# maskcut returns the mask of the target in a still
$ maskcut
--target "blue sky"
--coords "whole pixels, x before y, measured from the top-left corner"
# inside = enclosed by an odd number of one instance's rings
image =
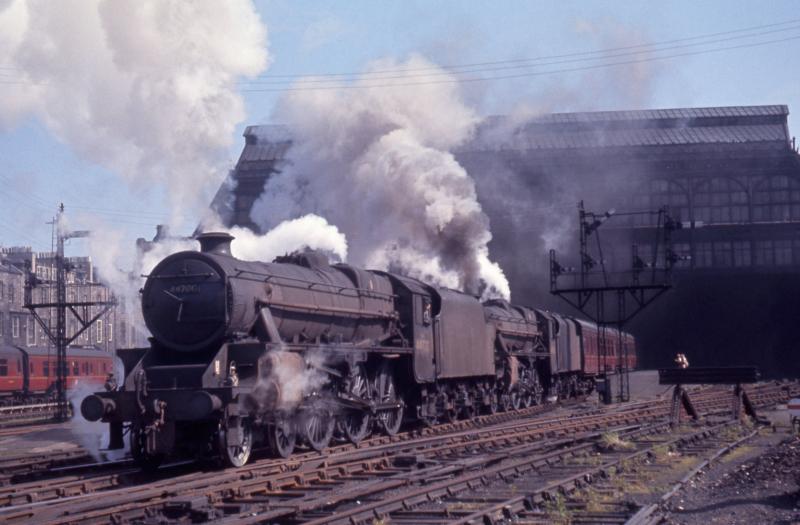
[[[797,1],[684,1],[662,2],[625,1],[495,2],[449,1],[432,2],[320,1],[256,0],[255,5],[268,32],[270,63],[266,76],[358,72],[370,61],[386,57],[403,58],[415,53],[443,65],[471,64],[551,56],[666,41],[800,19]],[[764,104],[789,104],[791,133],[800,135],[800,39],[608,68],[470,83],[464,86],[464,99],[484,115],[526,110],[534,112]],[[39,250],[50,247],[50,228],[45,224],[62,200],[70,211],[92,210],[131,238],[152,236],[155,224],[167,218],[163,188],[133,188],[112,171],[82,159],[32,116],[0,134],[0,195],[0,241],[1,245],[32,244]],[[237,126],[228,155],[231,168],[243,145],[241,134],[246,124],[267,123],[280,92],[244,92],[246,119]],[[748,40],[720,42],[706,48],[748,44],[800,35],[800,30],[763,34]],[[667,53],[695,52],[705,47],[684,47]],[[582,62],[550,67],[555,69],[586,65]],[[80,243],[71,248],[80,252]]]

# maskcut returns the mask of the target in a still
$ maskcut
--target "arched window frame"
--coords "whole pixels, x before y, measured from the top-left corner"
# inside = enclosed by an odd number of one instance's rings
[[[695,184],[692,197],[692,220],[702,222],[706,224],[735,224],[748,223],[750,219],[750,196],[747,186],[741,181],[729,176],[713,176],[702,179]],[[724,187],[719,187],[719,182],[724,182]]]

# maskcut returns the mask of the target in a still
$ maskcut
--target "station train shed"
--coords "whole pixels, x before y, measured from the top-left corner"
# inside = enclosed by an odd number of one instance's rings
[[[687,226],[673,234],[674,250],[684,257],[675,268],[674,289],[647,309],[635,321],[631,329],[639,339],[639,362],[646,367],[670,365],[676,353],[686,353],[693,365],[759,365],[767,375],[782,376],[800,374],[800,362],[795,351],[800,345],[800,157],[787,125],[788,106],[774,105],[550,114],[526,118],[503,116],[486,118],[472,138],[452,153],[475,181],[479,199],[490,220],[493,237],[490,249],[510,280],[514,302],[565,310],[565,305],[549,295],[547,250],[554,247],[568,256],[576,252],[577,202],[582,199],[590,209],[645,210],[667,205],[672,215]],[[280,126],[249,126],[245,132],[245,146],[231,177],[235,184],[223,184],[212,205],[229,225],[240,225],[259,231],[249,212],[271,174],[284,169],[291,163],[291,136]],[[632,242],[645,254],[656,226],[646,215],[609,223],[606,235],[608,265],[622,269],[630,267]]]

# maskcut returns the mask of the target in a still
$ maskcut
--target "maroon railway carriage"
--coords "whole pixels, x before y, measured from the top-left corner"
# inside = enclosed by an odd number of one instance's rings
[[[0,403],[5,405],[29,402],[43,402],[49,400],[54,391],[57,374],[56,355],[53,349],[34,347],[18,347],[7,345],[0,348]],[[67,352],[67,387],[72,388],[79,383],[90,384],[96,386],[102,385],[108,373],[113,371],[113,356],[108,352],[92,347],[69,348]]]
[[[605,334],[601,334],[600,328],[595,324],[584,320],[574,319],[576,325],[577,333],[582,345],[583,361],[583,370],[585,374],[596,375],[606,371],[612,371],[625,367],[629,369],[635,369],[637,364],[635,341],[632,335],[613,328],[605,328]]]

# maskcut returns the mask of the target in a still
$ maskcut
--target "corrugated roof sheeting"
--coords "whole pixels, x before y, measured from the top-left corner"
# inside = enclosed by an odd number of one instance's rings
[[[669,119],[683,119],[733,117],[788,116],[788,107],[784,105],[766,105],[762,106],[706,107],[702,108],[679,108],[648,110],[609,111],[574,113],[557,113],[534,118],[531,122],[540,123],[601,122],[631,121]]]
[[[729,144],[755,142],[787,141],[785,126],[778,124],[767,125],[731,126],[716,126],[673,128],[616,129],[589,131],[563,131],[551,133],[544,132],[519,134],[508,143],[491,145],[481,148],[479,143],[472,142],[466,149],[554,149],[600,147],[649,146],[724,143]]]
[[[291,142],[278,142],[280,143],[248,144],[246,145],[240,157],[240,162],[253,162],[276,161],[286,159],[286,154],[290,146]]]

